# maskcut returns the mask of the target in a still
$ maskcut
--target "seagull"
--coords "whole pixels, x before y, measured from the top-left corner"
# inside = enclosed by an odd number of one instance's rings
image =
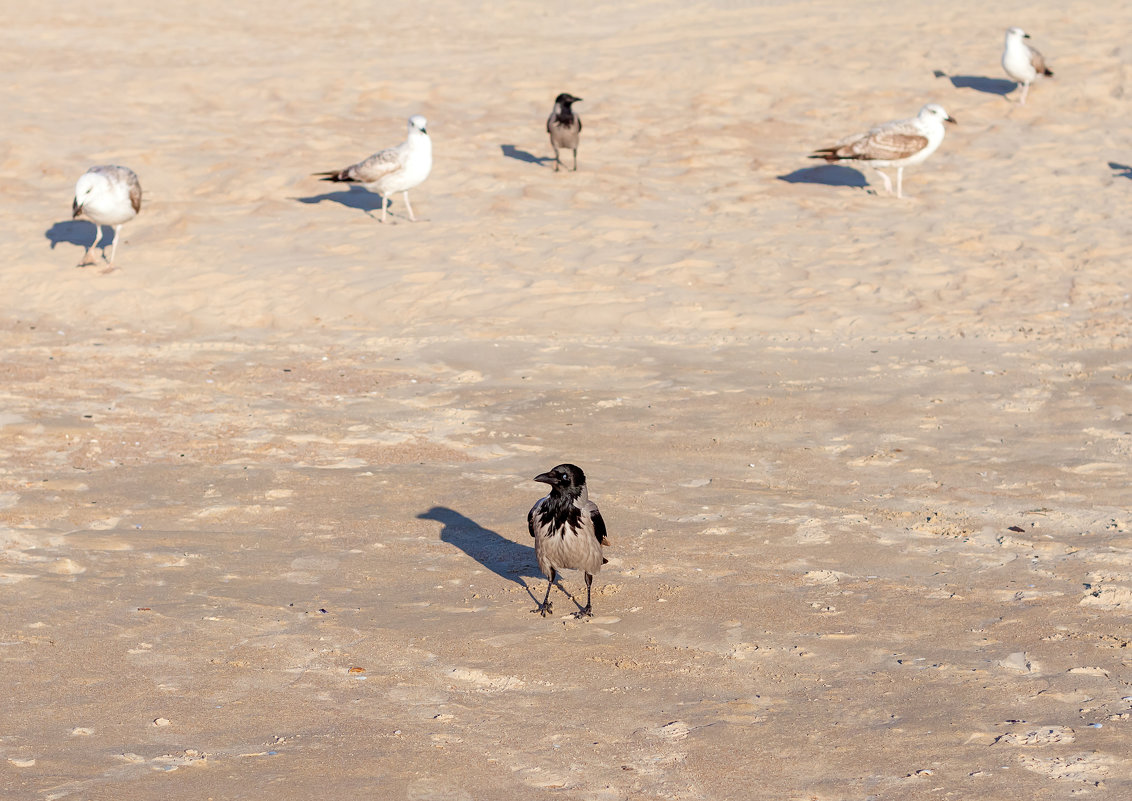
[[[105,273],[112,270],[119,235],[122,225],[136,217],[141,208],[142,191],[136,174],[126,167],[110,165],[93,166],[77,180],[72,207],[73,219],[84,217],[96,225],[96,237],[78,266],[87,266],[95,263],[93,252],[102,238],[102,226],[113,226],[114,232],[111,254]]]
[[[943,122],[957,123],[942,106],[933,103],[924,106],[914,118],[886,123],[875,127],[866,133],[844,138],[834,146],[816,150],[809,158],[821,158],[831,162],[846,160],[860,161],[875,169],[882,178],[887,192],[892,194],[892,185],[889,176],[878,168],[897,167],[897,180],[896,197],[902,198],[902,172],[905,167],[922,163],[941,145],[945,134]]]
[[[550,136],[550,141],[555,153],[555,171],[559,171],[561,164],[559,153],[560,148],[573,151],[573,171],[577,171],[577,152],[582,124],[580,117],[573,113],[572,104],[583,100],[568,93],[561,93],[556,98],[554,107],[547,121],[547,130]]]
[[[406,141],[395,147],[384,149],[364,160],[341,170],[313,174],[326,181],[356,183],[379,195],[382,200],[381,222],[385,223],[387,206],[392,204],[391,195],[402,191],[410,221],[415,221],[407,192],[421,184],[428,178],[432,165],[432,143],[426,129],[427,120],[422,115],[413,115],[408,120],[408,135]]]
[[[537,476],[532,480],[550,485],[550,494],[537,501],[528,513],[528,529],[535,542],[536,558],[541,571],[549,578],[547,592],[537,611],[544,617],[553,609],[549,596],[557,576],[557,570],[562,568],[583,570],[587,589],[587,604],[575,616],[579,617],[592,616],[591,589],[593,577],[607,561],[602,554],[602,547],[610,544],[606,534],[606,526],[596,504],[589,500],[585,475],[580,468],[572,464],[561,464]]]
[[[1002,66],[1007,75],[1022,86],[1022,93],[1018,104],[1025,104],[1030,85],[1039,74],[1052,77],[1054,73],[1048,68],[1041,53],[1022,40],[1031,38],[1025,31],[1017,27],[1012,27],[1006,30],[1004,49],[1002,57]]]

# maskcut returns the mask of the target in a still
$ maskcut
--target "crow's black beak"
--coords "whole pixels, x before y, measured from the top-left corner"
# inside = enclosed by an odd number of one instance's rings
[[[555,480],[550,472],[546,472],[534,477],[533,481],[544,483],[551,485],[555,485]]]

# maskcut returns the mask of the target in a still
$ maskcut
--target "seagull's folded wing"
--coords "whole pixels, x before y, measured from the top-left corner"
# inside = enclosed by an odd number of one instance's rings
[[[403,146],[383,150],[356,164],[346,169],[346,179],[364,184],[376,182],[382,178],[403,168],[405,154],[401,151]]]
[[[1032,65],[1039,75],[1052,75],[1052,72],[1049,71],[1045,63],[1044,58],[1041,53],[1032,47],[1028,47],[1029,51],[1031,65]]]
[[[142,190],[136,176],[131,175],[132,179],[129,185],[129,197],[131,205],[135,213],[140,212],[142,196]]]
[[[836,155],[842,158],[853,158],[867,160],[897,160],[910,157],[928,145],[928,138],[918,133],[889,129],[879,129],[838,147]]]

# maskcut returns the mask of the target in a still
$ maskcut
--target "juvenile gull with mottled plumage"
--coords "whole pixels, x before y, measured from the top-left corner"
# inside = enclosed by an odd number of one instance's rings
[[[859,161],[873,168],[882,178],[887,192],[892,193],[892,184],[888,175],[878,168],[894,166],[897,170],[896,197],[902,197],[902,173],[904,168],[922,163],[941,145],[945,134],[944,122],[956,123],[943,107],[933,103],[924,106],[914,118],[890,122],[873,128],[867,132],[845,138],[833,146],[816,150],[809,158],[822,158],[829,162],[844,161]]]
[[[422,115],[414,115],[408,119],[408,135],[406,141],[397,146],[380,151],[362,161],[341,170],[317,173],[324,181],[356,183],[381,196],[382,210],[381,221],[385,223],[387,207],[391,202],[391,194],[402,192],[410,221],[416,221],[408,197],[408,191],[417,187],[429,176],[432,164],[432,144],[426,129],[427,120]]]

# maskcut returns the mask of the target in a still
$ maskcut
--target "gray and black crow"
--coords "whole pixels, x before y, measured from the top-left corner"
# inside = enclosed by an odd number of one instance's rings
[[[555,155],[555,171],[559,171],[561,164],[559,153],[560,149],[573,151],[573,171],[577,171],[577,152],[582,126],[581,119],[572,111],[572,103],[581,102],[581,98],[575,97],[568,93],[562,93],[557,96],[554,107],[547,121],[547,129]]]
[[[589,500],[585,475],[580,468],[572,464],[562,464],[532,479],[550,485],[550,493],[536,502],[527,515],[530,535],[535,539],[535,552],[539,568],[549,580],[546,595],[537,610],[544,617],[552,611],[549,595],[557,576],[557,569],[578,569],[584,572],[587,591],[587,604],[577,613],[578,617],[592,615],[591,592],[593,577],[607,561],[602,554],[603,546],[609,545],[605,524],[596,504]]]

